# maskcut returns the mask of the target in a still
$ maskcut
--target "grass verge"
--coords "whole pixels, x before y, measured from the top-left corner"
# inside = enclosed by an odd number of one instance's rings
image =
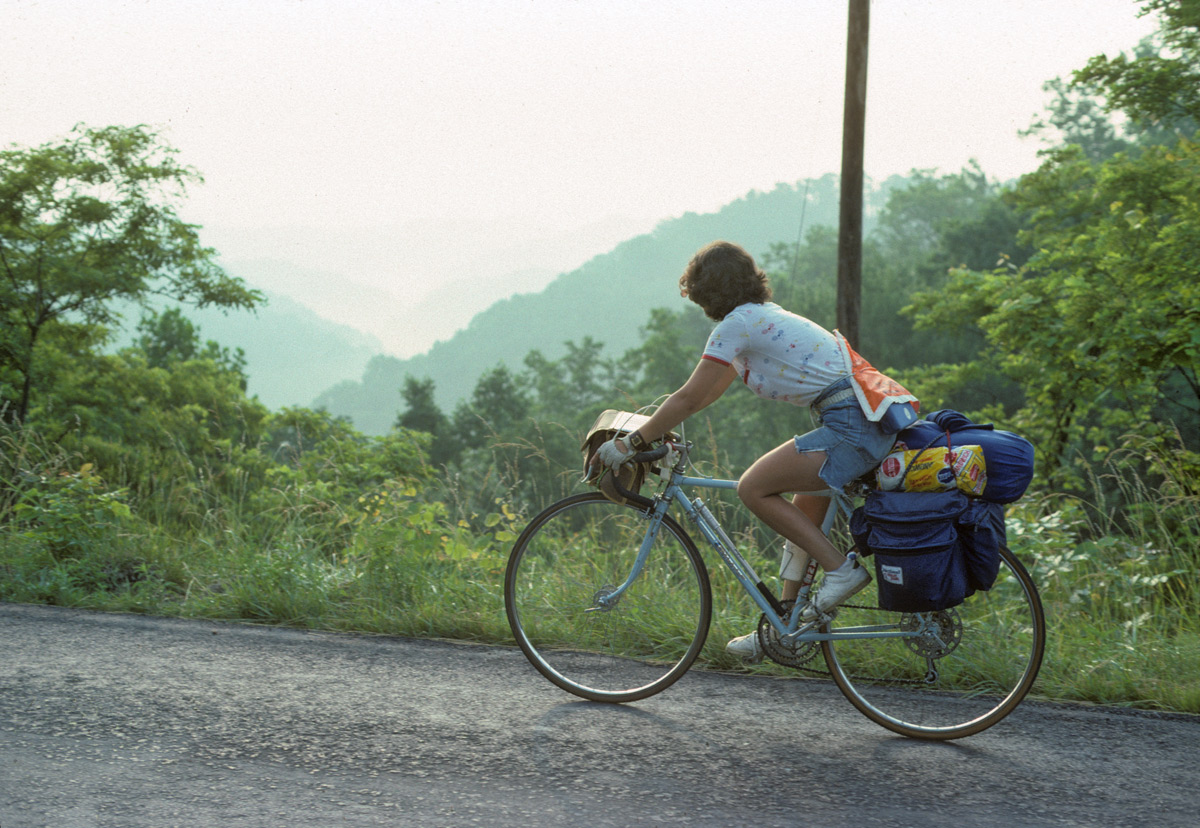
[[[527,518],[502,501],[487,515],[452,515],[446,506],[411,492],[359,510],[326,503],[323,508],[253,514],[235,508],[209,510],[196,525],[171,531],[143,519],[87,470],[57,475],[38,497],[27,497],[0,530],[0,600],[184,617],[239,620],[302,627],[511,644],[501,590],[508,551]],[[1048,699],[1200,713],[1200,519],[1195,496],[1167,488],[1140,491],[1120,520],[1075,502],[1028,497],[1008,511],[1009,543],[1039,584],[1048,622],[1048,648],[1034,695]],[[726,639],[751,631],[758,620],[751,604],[711,554],[706,553],[714,589],[714,622],[700,665],[716,669],[746,669],[722,651]],[[774,552],[749,556],[761,573],[774,572]],[[787,669],[767,665],[752,670],[786,675]]]

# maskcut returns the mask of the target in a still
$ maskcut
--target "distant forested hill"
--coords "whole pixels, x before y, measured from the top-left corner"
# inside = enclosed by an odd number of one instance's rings
[[[198,327],[201,341],[213,340],[230,349],[241,348],[246,354],[249,395],[256,396],[271,409],[293,406],[307,407],[317,395],[334,384],[361,375],[361,366],[384,348],[377,338],[348,326],[330,321],[292,298],[265,290],[267,302],[252,312],[240,311],[226,313],[216,309],[185,308],[184,313]],[[121,311],[124,323],[113,344],[116,349],[130,344],[136,336],[135,330],[142,311],[130,304]],[[233,275],[243,275],[235,268],[231,268]]]
[[[248,390],[272,409],[291,405],[307,407],[321,390],[355,375],[355,370],[383,348],[378,339],[351,327],[325,319],[304,305],[278,294],[267,292],[268,303],[251,315],[244,313],[226,315],[216,311],[188,310],[188,316],[200,326],[202,338],[216,340],[224,346],[244,348],[247,360]]]
[[[817,225],[836,226],[839,200],[838,177],[828,175],[807,183],[807,208],[804,203],[806,184],[778,185],[771,192],[753,192],[712,214],[689,213],[661,223],[652,233],[638,236],[560,276],[539,293],[517,295],[501,301],[475,316],[466,328],[432,346],[428,352],[403,360],[388,356],[372,357],[361,380],[341,382],[320,395],[313,405],[350,418],[365,433],[386,433],[403,407],[400,392],[406,375],[435,379],[437,404],[445,411],[469,396],[480,376],[501,362],[514,371],[522,370],[524,356],[535,348],[552,360],[565,354],[565,343],[589,336],[605,344],[608,354],[619,354],[639,342],[639,331],[653,307],[679,307],[678,277],[694,251],[716,238],[737,242],[759,257],[777,243],[795,244],[804,213],[804,232]],[[901,179],[890,179],[884,186],[871,188],[867,196],[867,218],[884,204],[887,194]]]

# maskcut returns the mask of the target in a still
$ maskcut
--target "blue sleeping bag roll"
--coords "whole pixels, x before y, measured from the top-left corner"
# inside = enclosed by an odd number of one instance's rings
[[[986,467],[987,483],[979,498],[993,503],[1008,503],[1018,500],[1025,492],[1033,477],[1034,465],[1034,449],[1029,441],[1011,432],[995,429],[993,424],[976,424],[959,412],[949,409],[944,409],[932,413],[900,432],[896,437],[911,449],[921,449],[932,446],[946,446],[948,438],[951,446],[981,445]]]

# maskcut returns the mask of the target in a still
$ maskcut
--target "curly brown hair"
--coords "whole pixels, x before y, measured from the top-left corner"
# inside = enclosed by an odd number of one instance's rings
[[[707,317],[715,321],[720,321],[737,306],[747,303],[761,304],[770,301],[773,294],[767,276],[756,264],[752,256],[742,247],[726,241],[715,241],[705,246],[692,257],[679,281],[681,293],[701,307]]]

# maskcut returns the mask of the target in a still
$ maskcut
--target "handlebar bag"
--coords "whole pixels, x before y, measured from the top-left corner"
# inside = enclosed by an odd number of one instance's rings
[[[947,609],[958,605],[975,591],[959,526],[971,502],[961,491],[935,492],[876,491],[869,492],[864,505],[855,509],[850,522],[850,530],[861,556],[874,555],[879,606],[885,610],[905,612],[926,612]]]
[[[602,468],[595,460],[595,455],[601,445],[614,437],[626,435],[638,429],[648,420],[650,416],[609,409],[601,413],[588,431],[581,444],[584,478],[588,484],[598,489],[610,500],[624,504],[627,499],[617,490],[610,470]],[[619,481],[623,489],[634,494],[638,494],[648,474],[657,473],[659,468],[651,463],[640,463],[623,465],[619,471]],[[672,432],[666,436],[674,440],[679,438]]]

